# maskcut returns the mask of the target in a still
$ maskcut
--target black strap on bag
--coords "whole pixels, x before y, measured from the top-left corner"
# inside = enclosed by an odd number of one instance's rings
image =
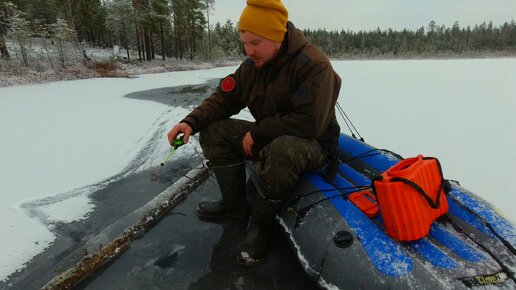
[[[395,182],[400,182],[404,183],[408,185],[417,191],[427,202],[433,209],[438,209],[440,205],[440,196],[443,191],[447,192],[451,189],[449,183],[445,183],[444,180],[442,170],[440,163],[438,159],[433,157],[423,157],[423,160],[434,160],[436,161],[439,172],[441,183],[439,187],[437,196],[435,202],[431,199],[429,195],[418,185],[414,182],[408,179],[400,177],[394,177],[389,180]],[[374,186],[374,181],[376,180],[380,181],[383,180],[383,176],[379,175],[373,179],[372,186],[373,193],[376,197],[376,190]]]
[[[437,196],[435,202],[431,199],[429,195],[418,185],[412,181],[405,178],[399,177],[393,177],[390,181],[397,182],[401,182],[406,184],[410,186],[418,192],[427,202],[433,209],[438,209],[440,205],[440,195],[444,188],[442,180],[439,187]]]

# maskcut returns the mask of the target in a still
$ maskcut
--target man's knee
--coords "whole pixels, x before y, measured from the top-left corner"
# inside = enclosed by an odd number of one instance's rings
[[[292,188],[298,181],[298,174],[303,171],[306,163],[306,159],[303,155],[302,150],[298,150],[299,142],[299,138],[292,136],[280,136],[267,145],[260,153],[262,161],[260,173],[261,186],[264,190],[264,194],[267,198],[275,200],[284,199],[290,192]]]
[[[252,123],[247,121],[232,119],[226,119],[222,120],[216,121],[200,131],[200,136],[199,141],[203,150],[204,155],[212,164],[217,166],[237,163],[242,161],[241,144],[243,136],[249,129]]]
[[[261,158],[269,162],[276,164],[276,167],[289,167],[296,166],[294,167],[303,166],[306,162],[309,154],[305,153],[310,150],[309,145],[305,144],[306,140],[302,138],[293,136],[285,135],[276,138],[269,144],[260,152]]]
[[[261,185],[267,194],[276,195],[276,198],[288,193],[295,185],[299,178],[299,174],[321,167],[325,162],[327,154],[323,152],[317,140],[291,136],[281,136],[275,139],[260,152],[260,156],[262,161],[260,172]]]
[[[224,134],[223,130],[226,125],[227,127],[225,120],[219,120],[221,121],[216,121],[212,123],[203,129],[199,132],[199,141],[202,147],[204,148],[204,146],[214,142],[214,140],[219,140]]]

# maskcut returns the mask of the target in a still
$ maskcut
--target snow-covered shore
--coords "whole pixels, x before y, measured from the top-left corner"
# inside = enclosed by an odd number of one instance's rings
[[[34,84],[41,84],[60,81],[88,79],[98,77],[111,77],[132,78],[140,75],[161,73],[178,71],[199,70],[203,70],[221,67],[238,65],[236,61],[225,61],[218,63],[212,63],[181,60],[182,61],[172,59],[167,61],[155,60],[151,62],[134,62],[132,63],[111,61],[109,60],[92,61],[87,63],[75,63],[70,65],[65,68],[58,68],[55,70],[40,71],[36,69],[14,66],[4,61],[0,60],[0,87],[6,87],[27,85]],[[109,67],[108,71],[103,67]]]

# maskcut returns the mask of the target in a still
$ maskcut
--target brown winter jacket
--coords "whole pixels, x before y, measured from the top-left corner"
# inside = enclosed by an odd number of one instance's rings
[[[250,131],[255,144],[253,149],[257,152],[274,139],[283,135],[290,135],[318,140],[325,150],[331,151],[337,143],[340,129],[336,119],[334,107],[337,100],[341,84],[341,80],[332,67],[328,59],[322,51],[307,41],[304,35],[290,21],[287,26],[288,30],[280,51],[277,57],[269,64],[261,68],[256,68],[250,58],[244,61],[232,76],[235,81],[235,88],[229,92],[224,92],[220,85],[213,94],[206,99],[186,117],[183,121],[191,126],[194,132],[198,132],[214,121],[227,118],[238,113],[241,109],[248,107],[256,121]]]

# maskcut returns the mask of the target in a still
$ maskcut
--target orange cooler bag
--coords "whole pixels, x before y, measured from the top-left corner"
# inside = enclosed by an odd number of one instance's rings
[[[436,158],[419,156],[405,159],[389,169],[373,180],[373,189],[376,194],[387,233],[390,237],[400,241],[410,241],[419,239],[428,235],[432,222],[440,216],[447,212],[448,206],[444,190],[442,170],[438,160]]]

